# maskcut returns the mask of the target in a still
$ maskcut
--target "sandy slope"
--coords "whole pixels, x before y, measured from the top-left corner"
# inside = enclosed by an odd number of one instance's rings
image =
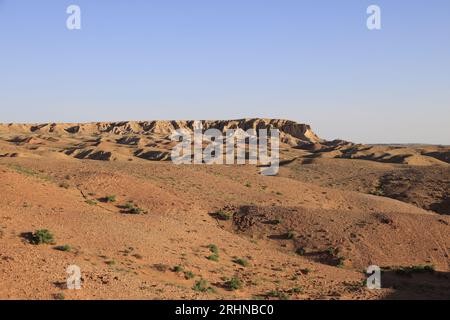
[[[28,126],[24,125],[4,125],[0,127],[0,215],[0,298],[52,299],[62,292],[67,299],[93,299],[256,298],[270,299],[270,294],[293,299],[450,298],[449,252],[450,248],[450,219],[447,204],[450,174],[443,147],[410,147],[420,157],[437,159],[418,166],[402,162],[385,163],[386,158],[351,159],[324,156],[348,147],[349,143],[325,142],[314,135],[308,126],[287,122],[247,120],[243,122],[212,122],[207,125],[223,128],[240,124],[251,126],[275,125],[285,130],[282,158],[292,160],[282,167],[277,177],[260,176],[257,166],[245,165],[214,166],[198,165],[175,166],[169,161],[150,161],[136,150],[169,152],[172,144],[166,135],[173,127],[190,124],[149,122],[109,124]],[[370,263],[392,268],[384,273],[384,289],[368,290],[363,283],[365,276],[362,272]],[[72,263],[82,267],[83,288],[77,291],[65,289],[66,267]],[[39,229],[49,229],[55,237],[55,245],[36,245],[29,242],[29,233]],[[433,265],[436,272],[398,272],[399,267]],[[199,279],[206,279],[214,292],[201,292],[191,289]],[[232,291],[225,285],[231,276],[242,280],[242,288]],[[206,259],[211,255],[209,244],[218,246],[218,261]],[[231,218],[225,221],[215,218],[219,210],[229,213]],[[130,201],[142,211],[132,215],[126,205]],[[54,246],[69,244],[71,251],[57,251]],[[108,203],[102,198],[114,194],[117,201]],[[237,257],[249,262],[245,267],[235,262]],[[183,271],[191,271],[195,277],[187,279]],[[183,272],[172,271],[176,265],[182,266]]]

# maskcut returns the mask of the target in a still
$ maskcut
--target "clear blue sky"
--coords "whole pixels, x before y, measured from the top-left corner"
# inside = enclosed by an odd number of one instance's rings
[[[247,117],[286,118],[310,124],[321,137],[347,139],[357,142],[416,142],[450,144],[450,1],[445,0],[209,0],[0,0],[0,122],[71,122],[158,119],[223,119]],[[375,3],[382,8],[382,31],[369,31],[366,27],[366,7]],[[75,3],[81,7],[82,30],[77,31],[66,30],[66,7]]]

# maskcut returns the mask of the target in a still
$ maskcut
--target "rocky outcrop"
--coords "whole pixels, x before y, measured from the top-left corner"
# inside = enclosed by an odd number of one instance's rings
[[[141,135],[152,135],[170,136],[176,129],[181,129],[192,131],[196,121],[191,120],[167,121],[162,120],[154,121],[136,121],[114,122],[80,123],[82,124],[55,123],[49,124],[0,124],[0,133],[4,133],[27,134],[27,133],[44,134],[52,133],[62,135],[66,134],[71,135],[81,134],[88,135],[98,135],[107,133],[118,135],[136,134]],[[278,129],[280,132],[280,137],[283,142],[293,146],[298,146],[323,142],[312,130],[309,125],[298,123],[294,121],[277,119],[265,119],[255,118],[253,119],[223,120],[204,120],[200,121],[204,130],[212,128],[220,130],[224,132],[228,129],[241,129],[245,130],[252,129]],[[125,138],[121,143],[130,143]]]

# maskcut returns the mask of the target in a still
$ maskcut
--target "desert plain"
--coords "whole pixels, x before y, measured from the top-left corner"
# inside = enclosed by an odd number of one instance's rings
[[[363,145],[341,140],[326,141],[315,134],[310,126],[287,120],[261,119],[243,119],[222,121],[203,121],[203,127],[224,130],[228,128],[275,128],[280,130],[280,170],[276,176],[263,176],[258,165],[175,165],[170,160],[171,150],[176,143],[169,138],[176,128],[192,129],[193,121],[134,121],[73,124],[0,124],[0,299],[450,299],[450,147],[431,145]],[[381,289],[367,289],[365,269],[372,264],[381,267]],[[79,266],[81,273],[81,290],[67,289],[67,267],[71,265]]]

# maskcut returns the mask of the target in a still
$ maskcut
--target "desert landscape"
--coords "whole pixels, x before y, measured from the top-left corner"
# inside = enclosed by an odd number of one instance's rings
[[[202,121],[203,127],[224,130],[232,128],[274,128],[280,131],[280,170],[277,176],[262,176],[257,165],[176,165],[171,162],[171,150],[176,144],[169,136],[176,129],[192,130],[193,121],[136,121],[71,124],[0,124],[0,299],[397,299],[450,299],[450,147],[431,145],[363,145],[341,140],[326,141],[315,134],[309,125],[287,120],[265,119],[240,119],[242,120]],[[381,290],[371,290],[366,287],[366,268],[372,264],[382,267]],[[80,266],[82,285],[81,290],[68,290],[66,268],[70,265]]]

